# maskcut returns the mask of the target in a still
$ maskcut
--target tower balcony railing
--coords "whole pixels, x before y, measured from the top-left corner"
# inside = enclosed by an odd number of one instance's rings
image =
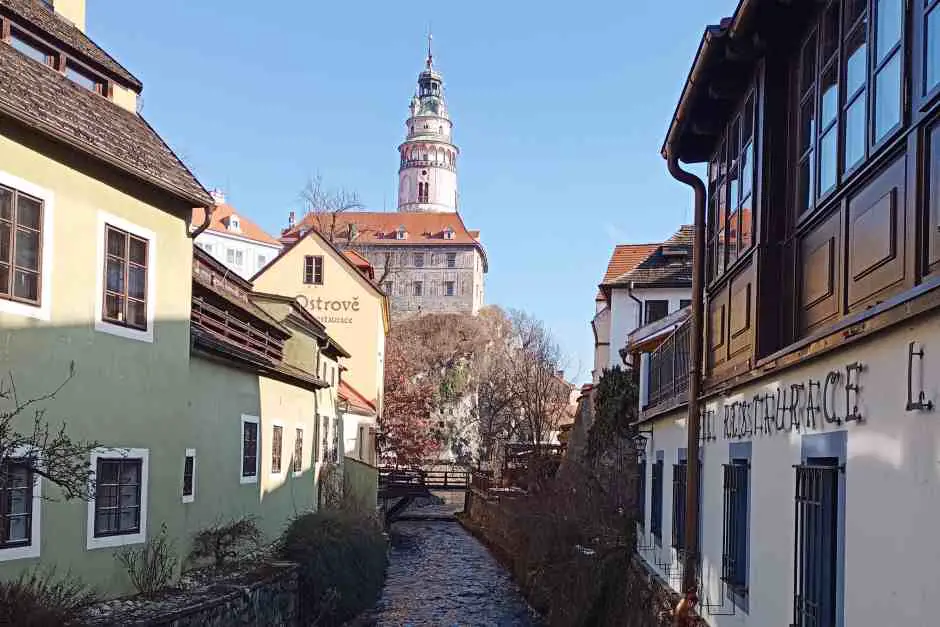
[[[420,159],[416,160],[409,159],[401,161],[400,171],[407,168],[420,167],[432,167],[448,169],[452,171],[456,171],[456,164],[452,162],[429,160],[422,160]]]

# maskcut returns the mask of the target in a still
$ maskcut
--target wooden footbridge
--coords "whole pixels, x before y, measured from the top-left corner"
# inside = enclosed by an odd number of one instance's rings
[[[446,466],[448,467],[414,468],[380,467],[378,495],[383,505],[386,527],[398,519],[405,510],[418,499],[423,498],[429,499],[435,496],[431,492],[448,491],[465,491],[469,488],[471,473],[469,468],[458,466]]]

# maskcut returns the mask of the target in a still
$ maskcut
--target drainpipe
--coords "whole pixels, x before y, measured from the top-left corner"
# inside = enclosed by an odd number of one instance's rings
[[[639,329],[642,325],[643,317],[643,302],[635,296],[633,292],[635,285],[635,281],[630,281],[627,287],[627,293],[629,298],[636,302],[637,306],[637,323],[635,329]],[[632,365],[634,370],[639,377],[640,366],[639,362]],[[623,356],[622,359],[626,365],[626,360]]]
[[[699,491],[700,461],[699,444],[700,422],[700,396],[703,350],[703,311],[704,289],[705,221],[706,190],[703,182],[695,175],[681,168],[673,146],[669,144],[666,155],[669,173],[678,181],[691,187],[694,192],[694,226],[691,337],[688,396],[686,513],[684,545],[686,549],[683,558],[683,592],[688,600],[694,603],[697,587],[697,569],[699,557],[698,534],[699,520]]]
[[[189,239],[194,239],[197,237],[208,228],[211,222],[211,217],[217,207],[214,203],[212,206],[203,208],[204,213],[205,215],[203,223],[189,234]]]

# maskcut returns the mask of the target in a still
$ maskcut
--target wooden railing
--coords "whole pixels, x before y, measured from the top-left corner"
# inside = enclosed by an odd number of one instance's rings
[[[648,410],[686,393],[688,389],[690,344],[690,322],[686,321],[650,355],[648,373],[648,400],[643,410]]]
[[[191,324],[225,342],[268,361],[279,362],[283,355],[284,341],[240,319],[230,312],[210,304],[202,297],[194,296],[192,301],[191,316]]]

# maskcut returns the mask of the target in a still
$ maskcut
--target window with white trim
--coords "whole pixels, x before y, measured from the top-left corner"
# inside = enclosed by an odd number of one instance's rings
[[[19,459],[13,458],[0,463],[0,561],[8,559],[38,556],[39,549],[38,538],[39,525],[38,514],[40,504],[38,490],[38,476],[31,472],[30,468]]]
[[[241,483],[257,483],[259,462],[259,418],[254,416],[242,415],[241,420]]]
[[[149,449],[115,448],[99,448],[92,452],[91,463],[95,481],[95,496],[88,504],[87,536],[87,549],[93,549],[143,543],[146,539],[148,497]]]
[[[182,501],[187,504],[195,501],[195,484],[196,478],[195,449],[186,449],[183,467],[182,494]]]
[[[98,261],[99,265],[95,325],[96,330],[139,341],[152,342],[154,333],[156,253],[156,233],[115,216],[99,211]]]

